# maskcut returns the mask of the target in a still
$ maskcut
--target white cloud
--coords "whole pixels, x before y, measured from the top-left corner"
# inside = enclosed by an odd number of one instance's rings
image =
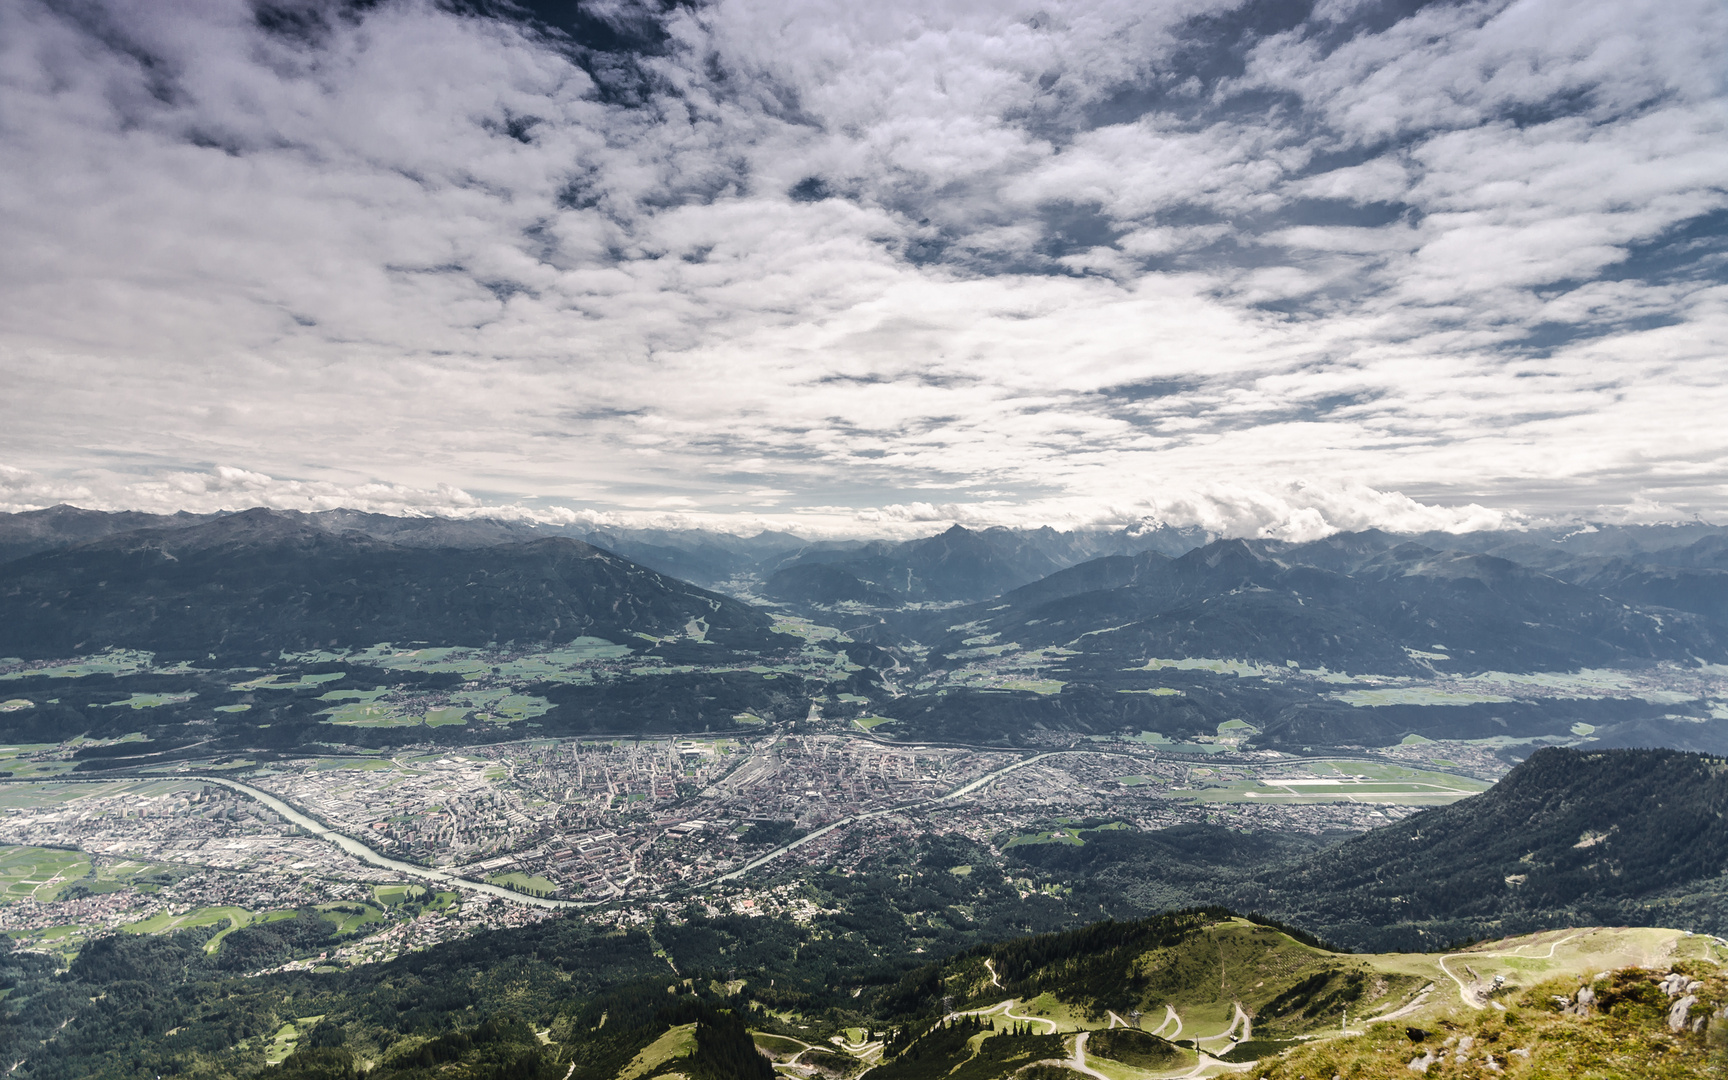
[[[490,501],[446,485],[424,490],[384,482],[282,479],[243,469],[221,466],[203,472],[172,472],[145,481],[109,473],[91,473],[73,481],[60,481],[0,466],[0,512],[20,512],[68,502],[94,509],[211,513],[261,506],[306,512],[345,508],[400,516],[503,519],[582,528],[723,528],[747,535],[767,528],[793,530],[809,536],[921,536],[945,525],[1081,528],[1142,528],[1163,525],[1200,527],[1215,535],[1307,540],[1344,530],[1376,528],[1408,532],[1435,530],[1461,532],[1519,526],[1518,516],[1476,505],[1449,507],[1423,504],[1395,492],[1378,491],[1362,485],[1326,485],[1295,481],[1270,490],[1223,484],[1100,505],[1088,500],[913,502],[868,507],[804,506],[777,513],[691,513],[695,500],[669,495],[654,509],[609,512],[524,500]],[[1626,512],[1639,520],[1658,519],[1657,505],[1643,500]],[[1683,515],[1664,507],[1670,520]]]
[[[266,34],[243,1],[71,7],[0,0],[0,369],[12,407],[0,432],[0,495],[13,507],[60,499],[146,508],[347,505],[444,514],[533,505],[595,521],[801,522],[813,530],[898,529],[940,520],[1087,522],[1168,513],[1215,531],[1278,536],[1361,526],[1476,527],[1496,514],[1655,500],[1683,514],[1725,505],[1722,268],[1622,275],[1623,259],[1728,206],[1728,112],[1717,60],[1728,45],[1719,4],[1434,4],[1380,31],[1351,27],[1371,5],[1329,4],[1319,24],[1260,40],[1239,76],[1203,82],[1186,57],[1221,54],[1243,31],[1236,3],[843,4],[724,0],[669,16],[670,51],[638,60],[650,91],[640,108],[607,103],[584,69],[522,27],[400,0],[331,26],[316,43]],[[836,197],[799,203],[787,191],[813,176]]]

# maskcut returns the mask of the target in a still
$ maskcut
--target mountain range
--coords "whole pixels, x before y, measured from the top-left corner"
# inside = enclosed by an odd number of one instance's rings
[[[1728,659],[1717,630],[1702,616],[1634,609],[1612,597],[1494,556],[1437,550],[1406,542],[1371,554],[1351,549],[1355,536],[1274,550],[1239,540],[1216,541],[1173,559],[1154,553],[1089,561],[1007,594],[937,644],[950,655],[978,636],[1011,641],[1030,647],[1062,645],[1127,661],[1149,657],[1223,657],[1374,674],[1558,670],[1644,660]]]
[[[165,659],[272,658],[286,651],[348,648],[387,641],[476,646],[512,641],[565,642],[585,636],[619,639],[637,633],[678,636],[697,626],[703,639],[723,645],[772,645],[769,616],[745,604],[673,579],[577,540],[563,537],[521,538],[505,526],[431,521],[395,531],[349,529],[265,509],[187,523],[117,532],[73,546],[36,552],[0,566],[0,653],[26,658],[56,657],[114,648],[148,650]]]
[[[1249,745],[1270,749],[1390,745],[1409,738],[1551,740],[1728,751],[1711,674],[1728,658],[1728,532],[1699,525],[1408,537],[1369,530],[1304,543],[1213,538],[1168,528],[1129,532],[952,528],[905,542],[809,542],[782,532],[745,537],[698,531],[589,532],[489,519],[400,518],[346,511],[161,516],[58,508],[0,517],[0,657],[39,662],[124,648],[207,665],[256,666],[324,652],[326,662],[384,643],[529,652],[596,640],[627,650],[631,663],[595,671],[582,688],[520,685],[549,703],[551,730],[669,730],[699,718],[698,730],[752,715],[884,718],[878,737],[1017,745],[1057,736],[1156,733],[1174,739],[1209,738],[1224,724],[1247,725]],[[1573,685],[1587,671],[1624,672],[1625,687],[1579,691]],[[782,679],[766,697],[746,673],[766,665]],[[99,731],[112,719],[102,714],[73,722]],[[785,632],[807,625],[832,627],[812,637]],[[649,662],[680,668],[672,682]],[[28,718],[37,736],[46,713]]]

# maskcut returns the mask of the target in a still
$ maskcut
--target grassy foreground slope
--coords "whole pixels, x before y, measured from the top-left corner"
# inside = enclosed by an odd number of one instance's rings
[[[921,1080],[943,1076],[1024,1077],[1031,1068],[1117,1080],[1248,1071],[1248,1075],[1280,1078],[1487,1075],[1542,1077],[1716,1076],[1728,1060],[1728,978],[1721,969],[1728,947],[1713,937],[1657,928],[1555,930],[1446,953],[1340,954],[1248,919],[1198,911],[992,945],[915,973],[879,1003],[888,1010],[924,1004],[938,995],[952,1007],[938,1019],[920,1018],[892,1031],[876,1053],[880,1080]],[[1039,1061],[1009,1053],[1018,1043],[994,1043],[1031,1035],[1046,1039]]]
[[[1533,1080],[1720,1077],[1728,1074],[1728,983],[1720,961],[1727,952],[1716,939],[1648,929],[1597,929],[1546,934],[1490,944],[1446,957],[1443,970],[1454,982],[1433,1002],[1396,1021],[1366,1024],[1360,1033],[1305,1045],[1259,1061],[1251,1073],[1265,1080],[1299,1080],[1330,1075],[1366,1080],[1430,1076],[1507,1076]]]
[[[1281,928],[1214,907],[982,945],[938,961],[857,980],[860,968],[840,966],[815,985],[789,976],[812,953],[843,953],[845,936],[807,940],[777,963],[735,965],[731,953],[710,963],[683,945],[677,925],[614,931],[567,919],[458,942],[355,971],[233,977],[204,951],[211,927],[152,938],[124,934],[90,943],[64,973],[48,958],[14,952],[6,969],[0,1036],[17,1080],[160,1076],[294,1080],[674,1080],[767,1080],[772,1075],[851,1080],[868,1071],[879,1080],[1140,1080],[1251,1069],[1250,1075],[1298,1078],[1405,1076],[1413,1059],[1437,1075],[1705,1077],[1728,1029],[1728,949],[1716,938],[1662,929],[1566,929],[1445,953],[1344,954]],[[766,918],[752,927],[758,937],[779,932]]]

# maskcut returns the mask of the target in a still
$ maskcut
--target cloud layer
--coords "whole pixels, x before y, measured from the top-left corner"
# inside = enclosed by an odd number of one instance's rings
[[[1618,506],[1714,514],[1728,507],[1724,233],[1728,233],[1728,12],[1715,2],[1322,3],[713,3],[659,12],[625,4],[453,9],[400,0],[356,10],[323,3],[141,5],[0,0],[0,346],[9,417],[0,430],[0,500],[204,509],[222,501],[460,513],[516,505],[540,514],[893,530],[911,522],[1175,521],[1287,536],[1362,525],[1459,528]]]

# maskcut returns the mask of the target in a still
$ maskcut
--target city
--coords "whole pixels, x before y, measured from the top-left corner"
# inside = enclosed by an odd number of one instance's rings
[[[66,854],[63,865],[14,869],[0,925],[18,947],[67,954],[93,935],[128,928],[136,932],[267,920],[272,912],[317,909],[349,933],[339,945],[287,968],[375,962],[479,930],[532,922],[573,907],[585,919],[621,925],[677,915],[693,900],[715,912],[809,918],[818,909],[792,878],[809,867],[847,871],[928,834],[962,836],[999,855],[1025,843],[1073,842],[1077,823],[1150,830],[1197,822],[1316,835],[1358,832],[1484,789],[1505,767],[1478,746],[1436,743],[1396,748],[1358,761],[1293,759],[1221,745],[1209,755],[1175,754],[1140,739],[1089,740],[1034,752],[898,745],[833,723],[747,737],[520,741],[446,752],[298,759],[216,772],[181,762],[167,775],[90,781],[63,774],[0,783],[0,844]],[[332,831],[322,836],[261,803],[268,796]],[[336,833],[362,844],[362,858],[330,839]],[[42,746],[30,756],[50,764],[64,751]]]

